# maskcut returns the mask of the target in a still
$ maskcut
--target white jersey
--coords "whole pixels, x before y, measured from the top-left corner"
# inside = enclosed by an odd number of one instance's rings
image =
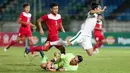
[[[80,32],[81,31],[83,35],[86,35],[91,37],[92,36],[92,32],[96,24],[97,20],[97,18],[98,14],[94,13],[95,14],[90,14],[90,13],[89,11],[88,16],[84,23],[82,24],[81,28]]]

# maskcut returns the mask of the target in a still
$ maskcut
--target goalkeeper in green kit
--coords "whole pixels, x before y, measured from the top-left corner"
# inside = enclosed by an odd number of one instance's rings
[[[83,61],[83,60],[82,56],[78,55],[75,56],[74,54],[70,53],[63,54],[59,53],[54,53],[54,58],[51,60],[49,62],[47,56],[44,56],[42,60],[41,68],[46,70],[54,72],[57,71],[76,71],[78,68],[78,64]]]

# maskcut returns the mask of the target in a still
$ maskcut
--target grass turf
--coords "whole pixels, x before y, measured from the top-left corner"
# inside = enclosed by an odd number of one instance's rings
[[[130,73],[130,48],[104,48],[100,49],[100,53],[96,55],[91,57],[86,54],[83,49],[69,47],[65,49],[68,51],[66,52],[71,52],[76,55],[77,54],[82,55],[84,60],[83,61],[83,62],[79,64],[79,69],[75,72],[62,72],[65,73]],[[43,70],[40,68],[40,64],[41,56],[35,57],[35,58],[30,56],[24,57],[23,54],[24,48],[22,47],[12,47],[6,52],[4,52],[2,47],[0,47],[0,73],[50,73],[47,71]],[[53,53],[59,51],[54,48],[51,49],[51,50],[45,53],[50,59],[53,57]],[[56,72],[54,73],[58,73],[60,72]]]

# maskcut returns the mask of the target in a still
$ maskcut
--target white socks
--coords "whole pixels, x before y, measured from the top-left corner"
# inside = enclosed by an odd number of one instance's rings
[[[67,44],[68,46],[67,41],[59,40],[58,41],[50,42],[50,45],[63,45],[67,46]]]

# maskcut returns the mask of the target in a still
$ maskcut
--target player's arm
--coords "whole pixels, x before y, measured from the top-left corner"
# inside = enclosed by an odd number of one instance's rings
[[[19,24],[26,25],[29,23],[22,21],[21,17],[20,19],[19,17],[17,21]]]
[[[62,72],[66,70],[64,68],[60,68],[60,69],[58,70]]]
[[[55,72],[56,70],[54,67],[53,69],[51,64],[53,63],[50,61],[47,62],[47,67],[48,71]]]
[[[101,13],[105,11],[106,7],[105,5],[104,8],[99,10],[91,10],[90,12],[91,14],[96,13]]]
[[[47,18],[47,15],[45,15],[41,17],[37,20],[37,22],[40,32],[41,35],[44,35],[44,32],[41,25],[41,22],[47,20],[48,16]]]
[[[44,32],[41,25],[42,19],[40,17],[37,21],[39,29],[41,35],[44,35]]]
[[[61,31],[65,33],[65,30],[61,22],[60,25]]]
[[[22,21],[23,15],[23,13],[21,13],[17,21],[19,24],[26,25],[29,23],[27,22]]]
[[[30,26],[32,27],[36,26],[34,24],[30,23]]]
[[[54,55],[54,57],[51,61],[51,62],[55,62],[61,59],[61,53],[55,52]]]
[[[34,24],[30,23],[30,25],[34,31],[36,28],[36,26]]]

